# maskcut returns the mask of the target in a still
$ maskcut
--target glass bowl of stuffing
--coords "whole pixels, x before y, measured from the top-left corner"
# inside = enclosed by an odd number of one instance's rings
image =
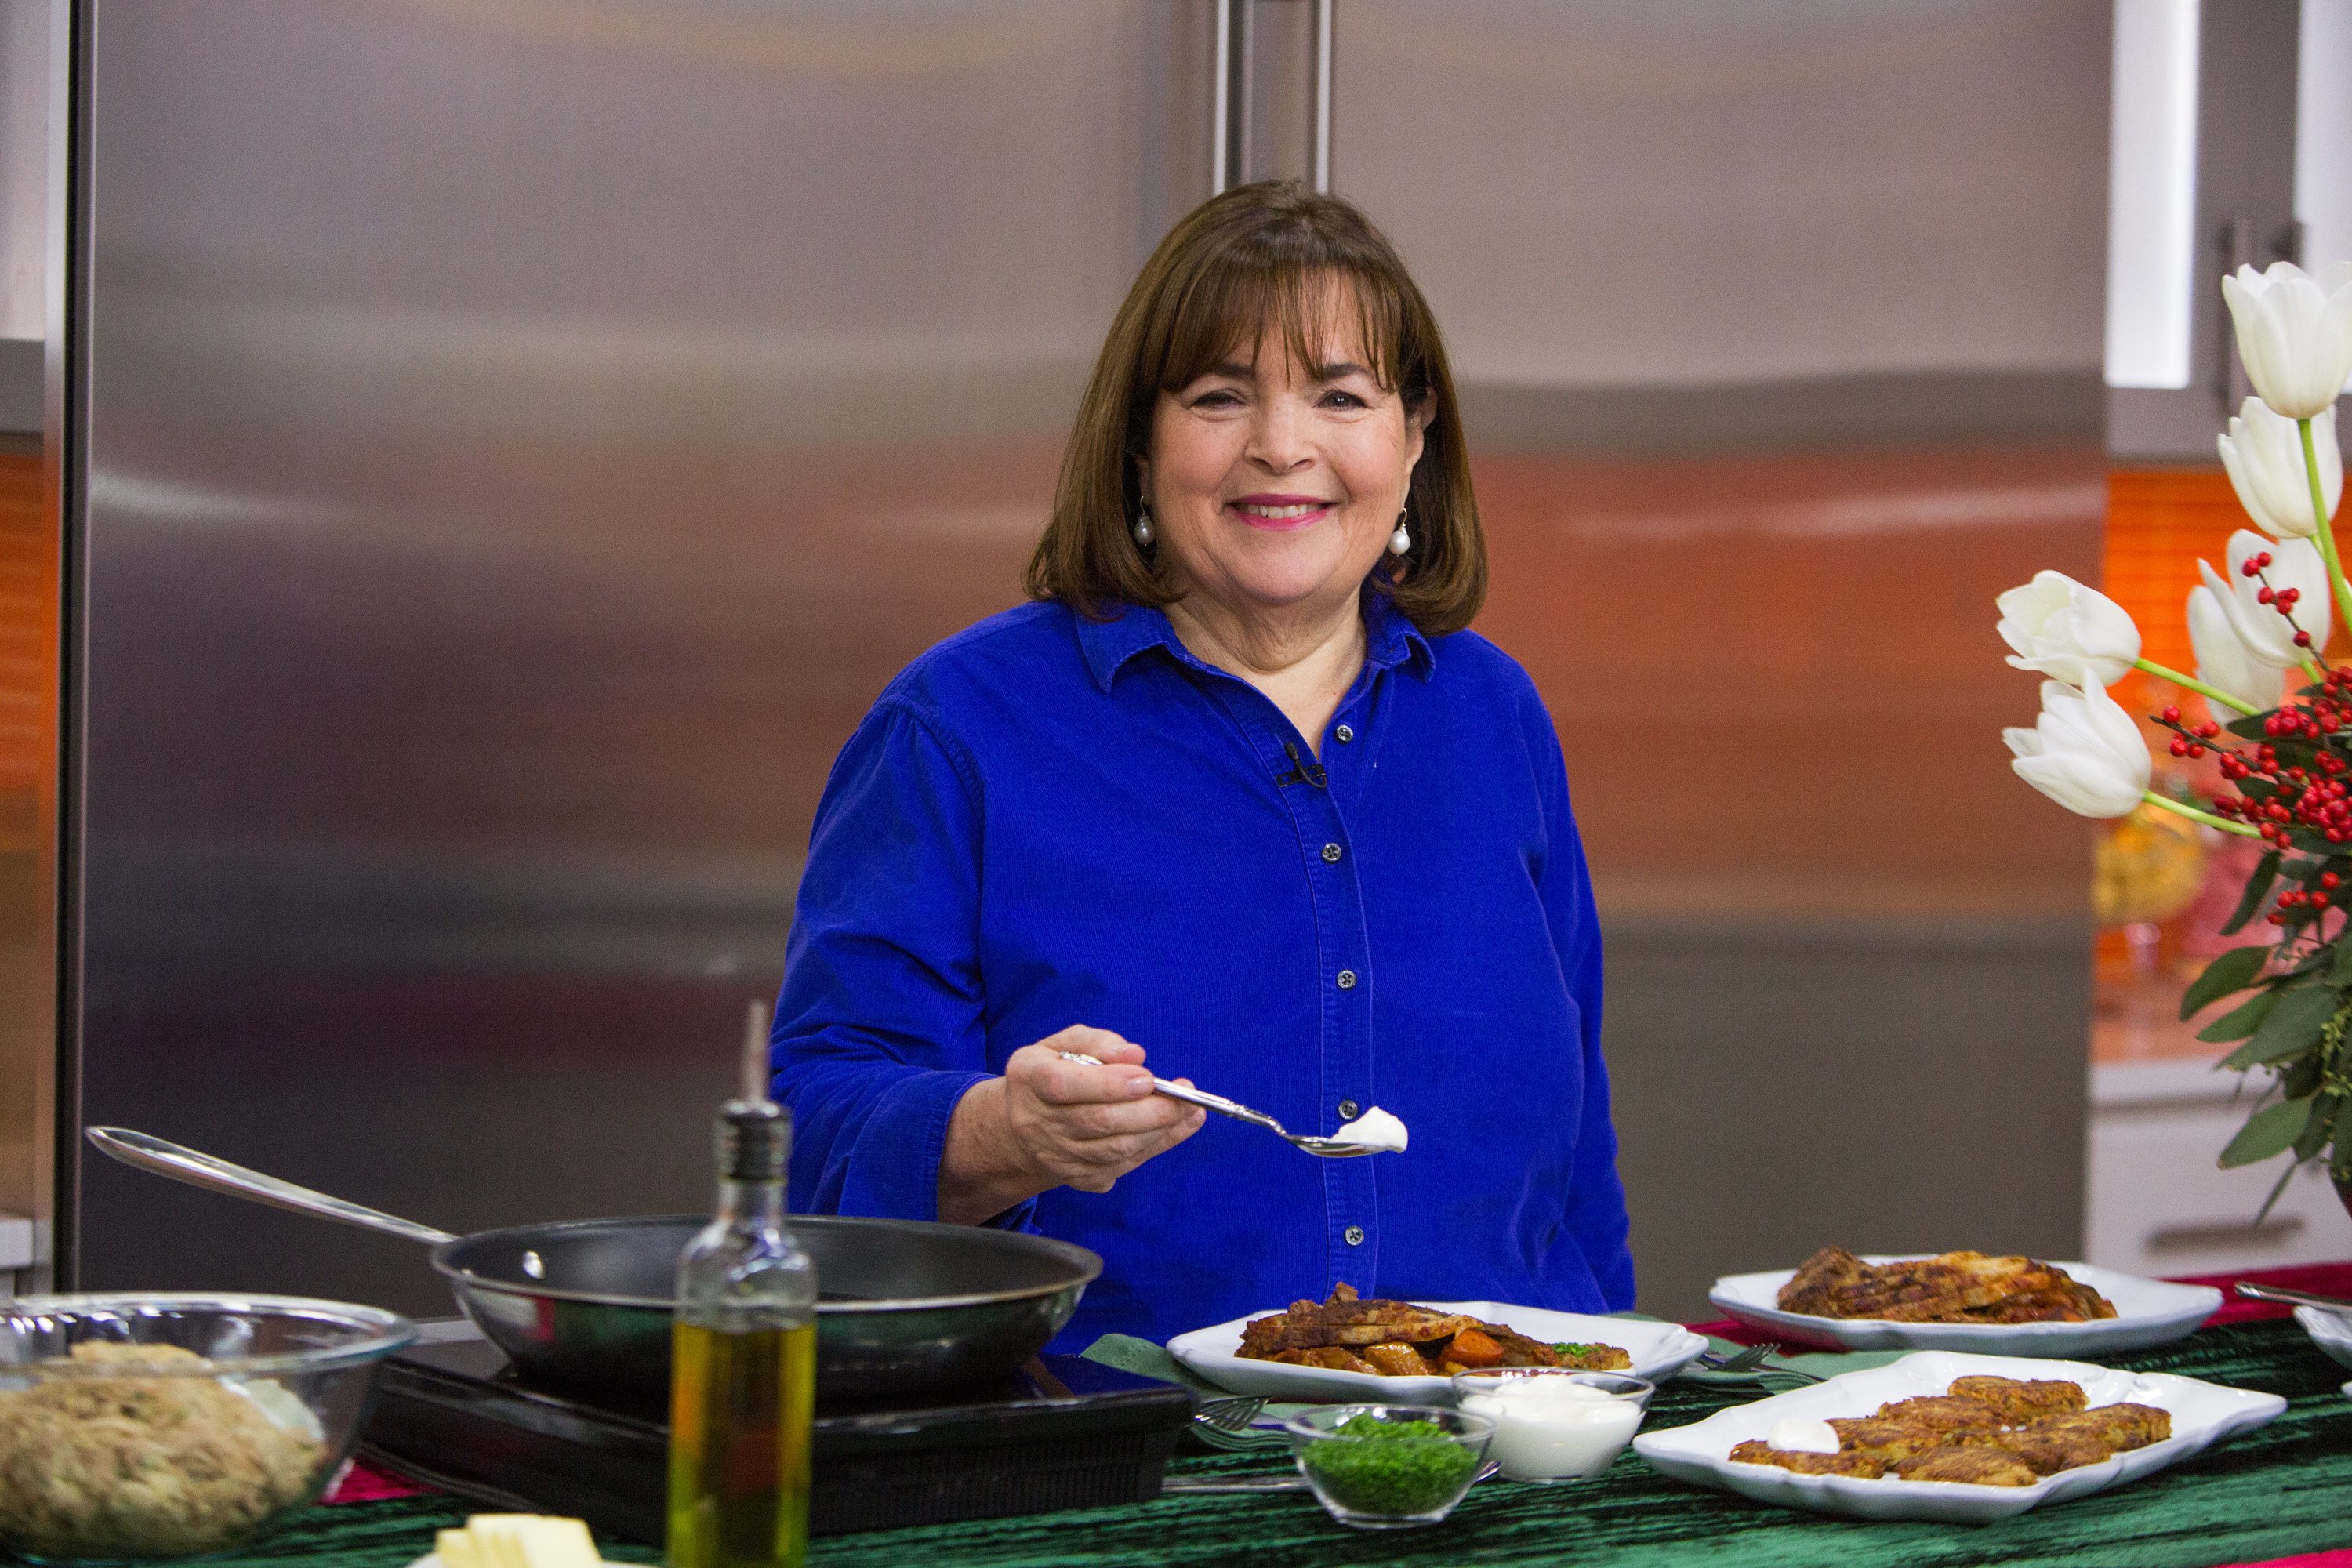
[[[1374,1530],[1407,1528],[1443,1521],[1482,1473],[1496,1424],[1486,1415],[1433,1407],[1404,1405],[1346,1405],[1312,1408],[1285,1423],[1297,1463],[1314,1495],[1336,1521],[1356,1528]]]
[[[140,1293],[32,1297],[0,1303],[0,1549],[37,1561],[126,1561],[216,1552],[245,1543],[317,1499],[345,1459],[369,1412],[381,1361],[416,1337],[407,1319],[371,1308],[288,1297]]]

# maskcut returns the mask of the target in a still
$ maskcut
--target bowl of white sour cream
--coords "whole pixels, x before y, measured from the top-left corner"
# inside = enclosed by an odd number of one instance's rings
[[[1496,1426],[1487,1456],[1507,1479],[1545,1483],[1591,1477],[1605,1471],[1628,1445],[1643,1421],[1654,1384],[1629,1375],[1553,1367],[1496,1368],[1465,1372],[1451,1379],[1460,1409],[1490,1418]]]

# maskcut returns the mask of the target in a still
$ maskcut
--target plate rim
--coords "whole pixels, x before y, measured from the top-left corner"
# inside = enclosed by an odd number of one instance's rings
[[[2288,1401],[2274,1394],[2168,1373],[2128,1373],[2091,1363],[1949,1350],[1921,1350],[1883,1365],[1839,1373],[1821,1384],[1724,1407],[1694,1423],[1637,1434],[1630,1447],[1645,1462],[1672,1478],[1720,1489],[1757,1501],[1862,1518],[1949,1520],[1971,1514],[1989,1519],[2011,1517],[2046,1503],[2071,1500],[2156,1473],[2238,1434],[2266,1425],[2286,1410]],[[1796,1397],[1808,1397],[1836,1383],[1880,1377],[1918,1356],[1953,1357],[1968,1363],[2027,1363],[2042,1376],[2060,1370],[2163,1380],[2223,1396],[2236,1408],[2206,1427],[2039,1479],[2030,1488],[1958,1488],[1958,1484],[1838,1476],[1805,1476],[1774,1467],[1747,1466],[1735,1472],[1729,1457],[1677,1450],[1676,1440],[1728,1415]],[[1885,1507],[1821,1507],[1821,1500],[1864,1502],[1885,1499]],[[2133,1461],[2136,1454],[2158,1462]]]
[[[1450,1393],[1449,1380],[1441,1373],[1396,1377],[1348,1372],[1333,1368],[1301,1367],[1239,1357],[1229,1351],[1208,1351],[1183,1342],[1204,1335],[1237,1332],[1250,1322],[1286,1310],[1275,1307],[1171,1336],[1164,1347],[1180,1364],[1213,1382],[1218,1382],[1215,1368],[1234,1363],[1267,1369],[1266,1376],[1307,1375],[1316,1385],[1339,1394],[1371,1392],[1365,1380],[1378,1376],[1385,1392],[1395,1394]],[[1671,1370],[1659,1371],[1652,1380],[1662,1384],[1677,1375],[1707,1347],[1708,1340],[1685,1324],[1662,1320],[1612,1318],[1607,1314],[1581,1312],[1484,1300],[1446,1301],[1405,1298],[1409,1304],[1433,1310],[1458,1310],[1510,1326],[1499,1314],[1512,1310],[1535,1311],[1599,1322],[1618,1323],[1651,1331],[1666,1331],[1660,1342],[1670,1351]],[[1483,1307],[1495,1310],[1483,1314],[1467,1310]],[[1349,1380],[1342,1384],[1324,1382],[1333,1378]]]
[[[2075,1260],[2045,1259],[2084,1283],[2096,1286],[2095,1275],[2178,1295],[2175,1306],[2080,1322],[1978,1323],[1940,1323],[1876,1318],[1837,1318],[1792,1311],[1734,1295],[1729,1288],[1752,1282],[1776,1289],[1796,1274],[1795,1267],[1719,1276],[1708,1290],[1709,1303],[1741,1321],[1750,1317],[1775,1326],[1807,1328],[1842,1340],[1841,1331],[1894,1334],[1926,1331],[1987,1340],[2021,1335],[2037,1339],[2083,1339],[2174,1324],[2191,1316],[2199,1325],[2219,1310],[2226,1298],[2219,1288],[2147,1277]],[[1940,1253],[1857,1254],[1867,1264],[1930,1259]]]

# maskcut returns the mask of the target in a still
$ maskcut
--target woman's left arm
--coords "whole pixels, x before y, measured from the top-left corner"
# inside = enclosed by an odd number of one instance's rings
[[[1570,808],[1564,759],[1552,721],[1538,700],[1529,720],[1530,749],[1539,779],[1547,843],[1538,884],[1563,976],[1579,1008],[1583,1094],[1566,1221],[1610,1310],[1630,1310],[1636,1296],[1624,1194],[1616,1166],[1617,1143],[1612,1118],[1608,1075],[1601,1043],[1603,1002],[1602,948],[1588,868]]]

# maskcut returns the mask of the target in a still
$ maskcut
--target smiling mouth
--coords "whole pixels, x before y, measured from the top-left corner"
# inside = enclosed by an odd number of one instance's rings
[[[1245,523],[1260,528],[1284,530],[1303,526],[1332,510],[1337,505],[1335,501],[1310,500],[1275,501],[1265,501],[1251,500],[1228,503]]]

